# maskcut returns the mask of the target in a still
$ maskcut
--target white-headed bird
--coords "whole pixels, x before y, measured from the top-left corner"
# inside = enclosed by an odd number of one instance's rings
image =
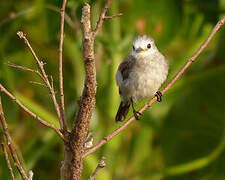
[[[116,82],[119,87],[119,91],[121,98],[121,102],[115,119],[116,122],[124,120],[129,110],[130,105],[132,105],[134,115],[137,120],[140,113],[134,109],[134,102],[144,99],[148,98],[154,95],[157,96],[157,101],[161,101],[162,94],[158,90],[162,84],[166,80],[168,73],[168,67],[169,69],[168,63],[165,57],[160,53],[155,44],[153,39],[146,35],[138,35],[133,41],[133,47],[131,52],[128,56],[119,66],[116,75]]]

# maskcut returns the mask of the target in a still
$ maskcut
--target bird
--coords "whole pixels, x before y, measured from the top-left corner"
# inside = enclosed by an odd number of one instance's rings
[[[119,92],[121,99],[120,105],[117,112],[115,119],[116,122],[122,122],[126,117],[128,113],[130,106],[132,106],[134,116],[138,120],[141,113],[135,110],[134,104],[140,100],[148,98],[154,95],[157,97],[157,101],[161,102],[162,98],[162,93],[158,90],[167,78],[169,66],[167,59],[164,56],[158,49],[155,44],[154,39],[147,35],[143,34],[135,37],[133,41],[133,47],[129,55],[125,59],[118,67],[116,74],[116,82],[119,88]]]

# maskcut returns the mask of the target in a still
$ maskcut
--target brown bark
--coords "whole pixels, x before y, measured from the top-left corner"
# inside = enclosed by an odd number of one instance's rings
[[[72,179],[74,180],[78,180],[81,178],[83,166],[82,161],[82,157],[84,149],[83,148],[87,135],[88,131],[89,123],[95,107],[96,100],[95,98],[97,86],[96,77],[96,72],[94,54],[94,40],[92,35],[90,19],[90,5],[86,3],[83,8],[81,23],[82,23],[83,41],[83,47],[84,65],[86,74],[83,92],[81,97],[78,103],[79,107],[78,113],[75,118],[74,124],[69,138],[69,142],[64,145],[68,146],[65,149],[65,162],[64,160],[65,165],[64,167],[70,169],[65,169],[66,173],[64,174],[65,176],[64,180]]]
[[[82,10],[82,16],[81,23],[82,27],[83,43],[83,53],[85,73],[85,79],[83,92],[81,97],[78,103],[79,107],[77,115],[76,115],[72,130],[68,138],[69,141],[65,143],[65,159],[61,170],[64,171],[61,176],[63,180],[80,180],[82,173],[83,166],[82,162],[84,151],[84,146],[88,132],[89,123],[95,108],[96,100],[95,96],[96,96],[97,85],[96,76],[95,60],[94,51],[94,40],[102,25],[107,11],[112,0],[107,0],[105,5],[101,13],[95,29],[92,31],[91,27],[90,14],[90,5],[86,2]],[[114,17],[120,17],[119,16]]]
[[[81,98],[79,102],[79,110],[75,119],[74,127],[71,132],[70,141],[73,156],[71,165],[72,179],[76,180],[80,179],[82,173],[83,163],[82,165],[83,146],[85,142],[87,136],[89,123],[95,107],[96,100],[95,98],[97,86],[96,77],[96,72],[94,56],[94,40],[92,36],[90,20],[90,8],[89,4],[85,4],[83,8],[82,20],[81,21],[82,25],[83,39],[83,48],[84,64],[86,76],[85,81],[83,93]]]

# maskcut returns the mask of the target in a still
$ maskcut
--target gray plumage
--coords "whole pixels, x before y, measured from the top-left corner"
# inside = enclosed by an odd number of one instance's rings
[[[154,95],[160,87],[167,77],[168,71],[169,66],[167,61],[164,56],[160,53],[155,45],[154,40],[150,37],[146,35],[138,35],[133,41],[133,48],[131,52],[125,60],[120,64],[116,74],[116,81],[119,88],[119,92],[121,96],[121,103],[116,116],[116,121],[123,121],[127,115],[130,105],[132,101],[136,102],[142,99],[148,98]]]

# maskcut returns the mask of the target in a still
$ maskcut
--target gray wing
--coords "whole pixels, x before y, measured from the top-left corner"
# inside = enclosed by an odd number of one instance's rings
[[[119,66],[116,76],[116,80],[119,87],[119,92],[121,95],[121,91],[120,89],[123,83],[123,81],[129,78],[129,75],[133,68],[136,63],[136,61],[135,57],[134,57],[130,55],[119,65]]]
[[[120,64],[120,65],[118,69],[118,72],[119,70],[121,74],[123,79],[124,80],[128,78],[130,73],[133,68],[134,64],[135,66],[136,61],[135,57],[134,57],[130,55]]]

